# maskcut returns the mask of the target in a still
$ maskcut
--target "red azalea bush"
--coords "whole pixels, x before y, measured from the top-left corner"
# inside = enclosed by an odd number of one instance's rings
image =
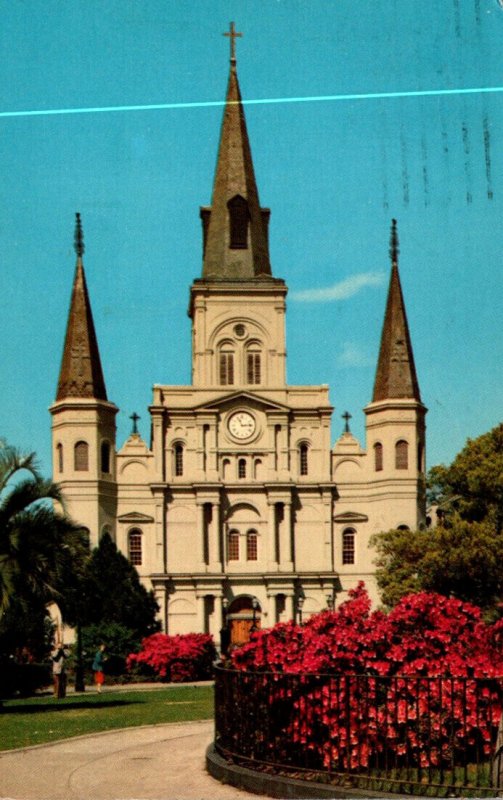
[[[157,676],[163,680],[174,682],[182,682],[211,679],[213,671],[213,663],[216,658],[216,651],[212,636],[208,634],[183,634],[171,636],[163,633],[156,633],[142,640],[141,652],[130,654],[127,659],[128,670],[145,665]]]
[[[232,654],[232,667],[242,671],[299,674],[299,680],[286,684],[270,675],[261,684],[272,719],[282,716],[285,722],[282,732],[294,746],[317,753],[326,769],[354,769],[379,765],[379,757],[392,752],[397,766],[403,760],[421,767],[435,767],[453,763],[459,753],[476,758],[489,756],[501,713],[501,681],[495,680],[503,675],[502,637],[503,620],[491,626],[482,621],[480,608],[432,592],[406,596],[389,614],[370,610],[370,600],[362,583],[337,611],[326,611],[312,617],[302,626],[291,622],[257,632],[249,643]]]

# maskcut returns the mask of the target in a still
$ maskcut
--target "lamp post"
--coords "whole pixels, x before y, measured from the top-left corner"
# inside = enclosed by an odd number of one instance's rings
[[[300,625],[302,625],[302,610],[304,602],[304,598],[303,597],[299,597],[297,601],[297,605],[298,619]]]
[[[333,594],[328,594],[326,598],[327,602],[327,608],[330,612],[334,610],[334,599]]]
[[[253,633],[257,631],[256,619],[257,611],[259,604],[259,603],[255,595],[252,599],[252,604],[253,614],[252,625],[250,629],[250,633]]]
[[[230,634],[227,617],[229,603],[228,599],[224,597],[222,600],[222,627],[220,631],[220,648],[222,656],[227,656],[228,651],[230,643]]]

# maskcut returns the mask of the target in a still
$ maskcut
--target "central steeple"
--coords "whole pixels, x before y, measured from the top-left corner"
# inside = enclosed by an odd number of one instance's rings
[[[202,279],[209,281],[243,281],[265,279],[271,276],[268,246],[268,232],[269,209],[261,209],[254,173],[251,151],[237,74],[235,51],[235,37],[242,35],[235,32],[234,23],[230,24],[230,32],[225,35],[230,37],[231,47],[230,70],[213,190],[212,205],[201,209],[204,249]]]

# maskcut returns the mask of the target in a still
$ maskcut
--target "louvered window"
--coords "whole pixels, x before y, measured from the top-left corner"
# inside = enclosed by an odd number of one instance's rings
[[[258,556],[258,540],[257,531],[251,530],[247,532],[246,544],[247,548],[247,561],[253,561],[257,560]]]
[[[342,564],[355,564],[355,531],[352,529],[347,529],[343,532],[342,549]]]
[[[220,385],[234,385],[234,352],[222,351],[219,357],[219,381]]]
[[[235,530],[231,530],[228,535],[228,560],[239,560],[239,533]]]
[[[260,384],[261,380],[261,353],[256,351],[249,351],[247,354],[247,384]]]
[[[80,441],[76,443],[74,450],[74,465],[75,471],[88,471],[89,467],[89,450],[88,445],[85,441]]]
[[[383,447],[381,443],[376,443],[374,446],[374,457],[375,471],[383,471]]]
[[[395,466],[397,470],[404,470],[408,469],[408,444],[406,440],[401,440],[396,443],[395,450]]]

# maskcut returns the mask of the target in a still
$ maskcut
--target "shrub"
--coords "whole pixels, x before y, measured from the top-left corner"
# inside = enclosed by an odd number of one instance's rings
[[[106,646],[105,674],[116,677],[123,675],[126,671],[126,661],[130,652],[139,647],[140,641],[132,630],[118,623],[103,623],[87,626],[82,629],[82,642],[85,666],[90,673],[96,651],[103,642]],[[73,655],[75,659],[75,645]]]
[[[307,673],[314,677],[299,678],[286,693],[271,677],[267,682],[266,702],[271,720],[284,718],[281,735],[287,737],[291,744],[315,752],[326,769],[356,769],[378,763],[385,746],[393,748],[397,766],[403,756],[412,757],[420,767],[446,766],[452,760],[454,751],[471,753],[474,759],[489,756],[501,712],[499,677],[503,675],[502,637],[503,621],[490,626],[484,622],[479,608],[455,599],[431,593],[421,593],[404,597],[389,614],[370,610],[370,601],[362,583],[335,612],[326,611],[310,618],[304,626],[288,623],[255,633],[249,643],[232,654],[231,663],[236,669],[251,672]]]
[[[216,651],[212,636],[208,634],[189,634],[172,636],[161,633],[157,633],[143,639],[140,653],[132,653],[127,657],[127,668],[146,667],[151,673],[165,681],[178,682],[183,682],[208,679],[212,677],[213,663],[216,658]]]

